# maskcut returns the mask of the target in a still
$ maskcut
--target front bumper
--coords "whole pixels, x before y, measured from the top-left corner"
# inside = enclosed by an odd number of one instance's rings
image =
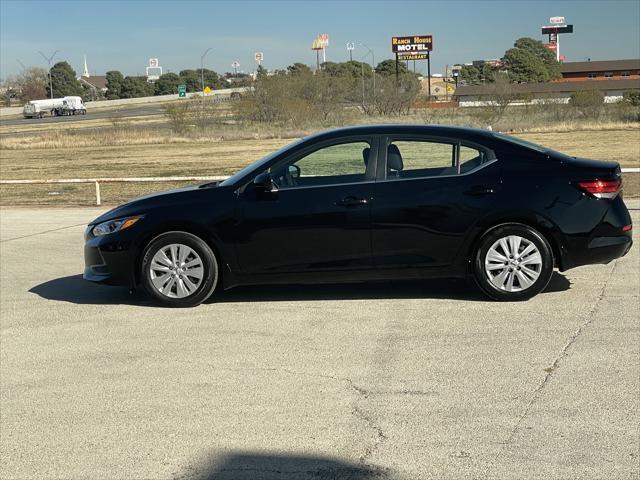
[[[94,237],[88,231],[85,235],[84,257],[85,267],[83,278],[89,281],[106,284],[133,287],[135,283],[134,270],[135,253],[131,243],[116,233],[99,237]]]

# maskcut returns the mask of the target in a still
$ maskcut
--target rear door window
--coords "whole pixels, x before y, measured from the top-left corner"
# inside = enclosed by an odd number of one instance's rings
[[[480,146],[473,146],[469,144],[461,144],[454,140],[449,141],[443,140],[428,140],[396,139],[389,143],[387,149],[386,180],[392,180],[449,176],[469,173],[479,168],[488,162],[495,159],[494,153],[490,150]]]
[[[404,178],[418,178],[448,175],[453,175],[457,173],[455,160],[456,150],[456,145],[452,143],[433,141],[407,140],[395,140],[388,145],[387,152],[387,180],[394,180]]]

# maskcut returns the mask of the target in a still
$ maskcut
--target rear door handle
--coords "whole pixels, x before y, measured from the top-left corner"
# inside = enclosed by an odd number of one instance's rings
[[[494,193],[494,189],[490,187],[482,186],[473,186],[472,188],[464,192],[465,195],[477,196],[486,195]]]
[[[335,203],[336,206],[353,207],[362,205],[367,204],[367,199],[353,196],[348,196],[336,202]]]

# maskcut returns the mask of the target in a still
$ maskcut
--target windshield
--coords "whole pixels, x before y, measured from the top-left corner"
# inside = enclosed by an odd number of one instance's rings
[[[235,184],[239,180],[249,173],[254,170],[260,170],[262,166],[266,164],[274,158],[295,146],[301,143],[305,139],[300,139],[295,142],[287,145],[276,151],[271,153],[259,160],[245,167],[221,183],[220,186],[227,186]]]
[[[517,137],[500,133],[494,133],[494,136],[497,138],[519,146],[534,150],[541,153],[546,153],[551,150],[539,144],[532,143]]]

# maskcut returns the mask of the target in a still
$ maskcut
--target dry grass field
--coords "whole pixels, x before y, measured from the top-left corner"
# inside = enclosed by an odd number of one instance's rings
[[[100,120],[80,122],[72,126],[52,124],[42,125],[43,129],[34,132],[34,125],[0,127],[0,179],[42,179],[163,176],[219,176],[230,175],[244,166],[318,128],[278,129],[268,125],[250,127],[228,123],[215,125],[199,136],[196,131],[184,136],[174,135],[157,117],[128,119],[114,121]],[[590,158],[616,160],[626,167],[640,167],[640,129],[637,124],[624,124],[602,123],[599,128],[584,123],[580,125],[557,125],[546,131],[536,128],[514,134],[520,137],[572,155]],[[32,186],[16,185],[0,185],[0,204],[91,204],[94,200],[93,185],[79,184],[49,185]],[[134,184],[112,183],[102,185],[103,203],[115,204],[145,193],[170,188],[179,184],[157,183]],[[640,195],[639,174],[626,177],[625,195]],[[395,121],[418,123],[416,118],[400,118]]]

